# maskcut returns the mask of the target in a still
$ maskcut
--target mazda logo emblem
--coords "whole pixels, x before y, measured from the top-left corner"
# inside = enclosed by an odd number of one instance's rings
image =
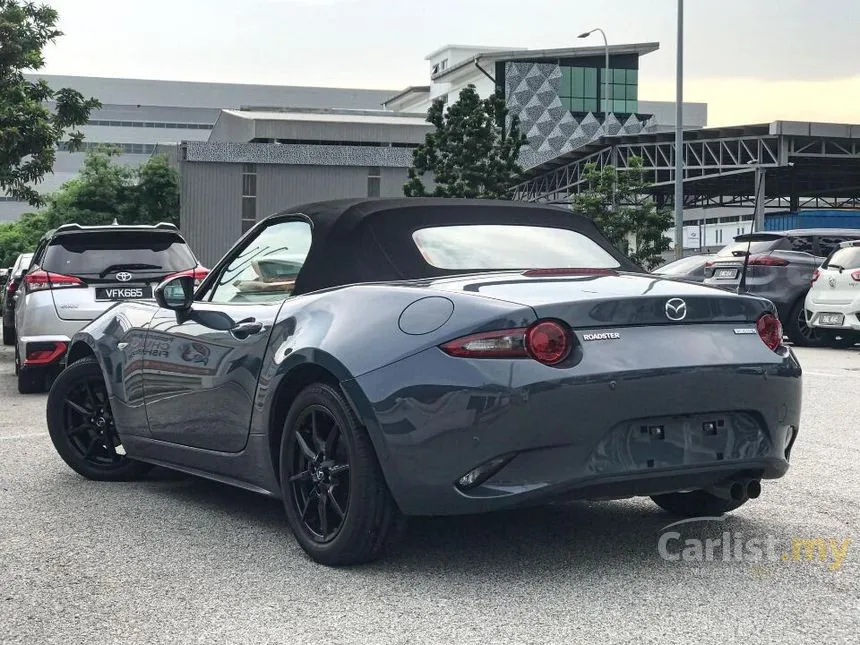
[[[835,277],[831,277],[830,279],[829,277],[829,284],[831,288],[835,288],[837,285],[837,281]]]
[[[125,282],[131,281],[133,277],[131,273],[127,272],[118,272],[115,277],[118,281]]]
[[[665,303],[665,313],[668,319],[674,321],[681,321],[687,316],[687,306],[685,301],[679,298],[672,298]]]

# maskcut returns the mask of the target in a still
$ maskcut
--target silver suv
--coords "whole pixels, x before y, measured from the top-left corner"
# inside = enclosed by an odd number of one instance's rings
[[[162,223],[155,225],[128,226],[124,225],[86,226],[67,224],[45,234],[36,248],[32,262],[19,287],[15,310],[16,341],[15,362],[19,393],[45,392],[53,378],[62,369],[68,343],[72,335],[119,301],[152,298],[154,287],[167,277],[182,273],[194,276],[199,283],[209,271],[200,265],[175,225]]]

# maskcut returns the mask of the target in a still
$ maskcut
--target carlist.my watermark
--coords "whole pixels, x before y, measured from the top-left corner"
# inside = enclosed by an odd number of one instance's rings
[[[787,540],[770,534],[762,536],[745,534],[741,531],[722,531],[719,537],[703,538],[684,535],[684,531],[689,529],[691,523],[724,521],[726,516],[690,518],[663,526],[657,545],[658,553],[665,561],[683,563],[726,562],[739,563],[786,562],[814,562],[826,565],[830,571],[836,571],[843,565],[847,557],[851,539],[836,537],[793,537]]]

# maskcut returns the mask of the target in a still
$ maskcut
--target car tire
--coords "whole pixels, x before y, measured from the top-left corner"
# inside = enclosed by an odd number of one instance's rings
[[[373,561],[396,544],[405,530],[405,519],[389,491],[368,434],[342,395],[328,384],[317,383],[307,387],[295,398],[285,420],[280,450],[280,477],[283,501],[289,526],[303,550],[316,562],[329,566],[348,566]]]
[[[3,325],[2,332],[3,345],[9,346],[14,345],[16,341],[16,337],[15,328]]]
[[[809,327],[806,321],[805,306],[805,295],[798,299],[790,311],[788,319],[784,324],[785,332],[789,339],[795,346],[808,347],[822,347],[827,344],[820,330],[813,327]]]
[[[152,465],[131,459],[115,448],[120,445],[115,428],[102,372],[96,360],[90,356],[75,362],[62,372],[53,383],[47,400],[47,421],[50,438],[60,457],[75,471],[87,479],[101,481],[128,481],[138,479],[153,469]]]
[[[687,517],[718,516],[737,509],[744,504],[747,500],[724,499],[702,490],[680,493],[671,493],[652,496],[651,499],[662,509],[672,514]]]

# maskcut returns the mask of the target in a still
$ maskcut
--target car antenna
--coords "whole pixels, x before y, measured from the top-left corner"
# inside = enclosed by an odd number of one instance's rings
[[[744,261],[739,282],[737,288],[736,293],[739,294],[746,289],[746,278],[749,259],[751,251],[751,247],[752,237],[748,238],[748,247],[744,254]]]

